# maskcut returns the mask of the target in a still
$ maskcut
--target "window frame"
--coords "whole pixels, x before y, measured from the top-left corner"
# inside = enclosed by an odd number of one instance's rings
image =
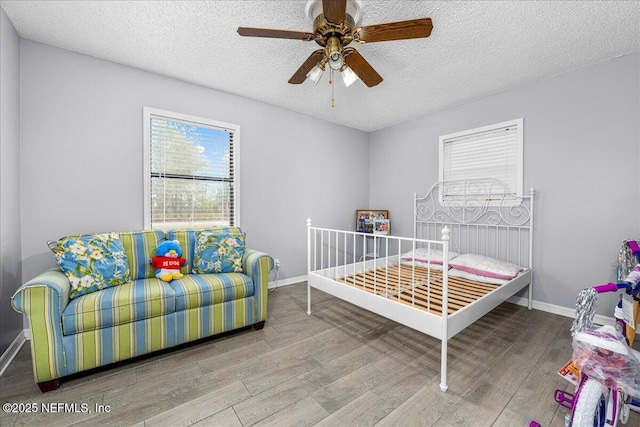
[[[510,194],[515,195],[520,201],[524,196],[523,188],[524,182],[524,171],[523,164],[524,140],[523,117],[489,125],[457,132],[445,135],[439,136],[439,181],[444,181],[445,170],[444,157],[444,149],[445,141],[467,137],[477,134],[485,133],[502,129],[508,127],[517,127],[516,167],[515,188],[509,190]],[[495,177],[485,177],[477,176],[469,180],[495,179]],[[486,195],[487,201],[491,201],[491,194]],[[447,201],[441,193],[440,201]],[[518,199],[513,201],[517,203]]]
[[[239,160],[240,126],[205,118],[149,107],[143,106],[143,223],[144,229],[148,230],[153,229],[151,217],[152,208],[151,203],[151,117],[159,117],[170,120],[193,123],[195,125],[202,125],[228,131],[233,134],[233,146],[232,150],[233,166],[233,215],[231,219],[233,226],[240,226],[240,164]]]

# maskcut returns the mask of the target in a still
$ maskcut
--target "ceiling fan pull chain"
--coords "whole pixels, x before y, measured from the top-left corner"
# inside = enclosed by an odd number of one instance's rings
[[[332,109],[335,105],[334,94],[334,84],[333,69],[330,69],[330,77],[329,82],[331,86],[331,97],[332,97],[331,101],[331,105]]]

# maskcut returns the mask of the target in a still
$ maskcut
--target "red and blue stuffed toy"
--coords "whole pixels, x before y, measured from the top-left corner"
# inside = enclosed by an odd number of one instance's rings
[[[181,257],[182,251],[178,240],[173,240],[171,241],[165,241],[158,245],[156,249],[156,256],[149,259],[149,262],[156,268],[155,275],[157,278],[163,281],[168,282],[175,279],[179,279],[183,277],[183,275],[180,271],[181,266],[185,265],[186,259]]]

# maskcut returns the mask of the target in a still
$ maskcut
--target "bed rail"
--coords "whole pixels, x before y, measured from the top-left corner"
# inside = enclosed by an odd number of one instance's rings
[[[449,230],[446,226],[442,231],[441,240],[431,240],[391,236],[315,227],[311,226],[311,219],[307,219],[308,233],[308,273],[333,280],[348,282],[352,286],[365,290],[385,298],[393,297],[397,299],[403,296],[402,301],[414,307],[418,306],[415,293],[410,296],[402,294],[408,290],[407,286],[413,286],[421,282],[429,285],[432,281],[430,268],[424,275],[414,266],[403,269],[397,268],[400,262],[400,255],[422,247],[431,250],[441,250],[443,254],[443,305],[440,311],[440,304],[432,304],[431,295],[426,294],[426,311],[447,313],[447,279],[449,244]],[[308,300],[308,314],[310,314],[310,304]]]

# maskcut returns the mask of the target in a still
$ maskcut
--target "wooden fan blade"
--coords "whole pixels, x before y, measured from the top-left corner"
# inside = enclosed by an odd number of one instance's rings
[[[237,31],[241,36],[260,37],[290,39],[308,41],[314,40],[315,36],[313,33],[298,31],[259,28],[243,27],[239,27]]]
[[[311,54],[294,74],[288,82],[291,84],[301,84],[306,80],[306,76],[309,71],[317,64],[321,61],[324,56],[324,49],[318,49]]]
[[[346,48],[344,51],[346,63],[354,72],[369,88],[377,85],[384,80],[383,79],[358,51],[352,48]]]
[[[341,24],[345,19],[346,8],[347,0],[322,0],[324,18],[328,21],[335,24]]]
[[[354,37],[357,41],[368,43],[374,42],[398,40],[429,37],[433,27],[431,18],[422,18],[419,19],[389,23],[372,25],[355,28],[353,31]]]

